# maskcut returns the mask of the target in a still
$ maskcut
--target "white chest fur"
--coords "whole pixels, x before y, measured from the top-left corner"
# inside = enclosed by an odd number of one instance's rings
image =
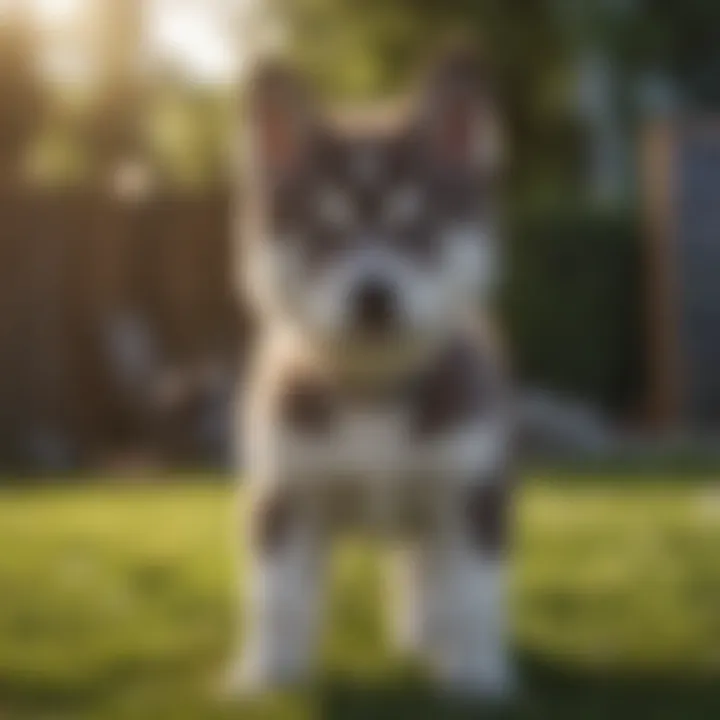
[[[400,409],[357,409],[341,414],[328,432],[313,434],[280,425],[269,425],[258,429],[253,455],[256,474],[269,481],[279,480],[302,483],[351,481],[369,487],[384,487],[400,485],[407,481],[421,478],[459,484],[482,481],[483,476],[491,473],[502,460],[506,451],[506,428],[500,417],[484,418],[458,426],[438,435],[423,439],[413,433],[408,413]]]

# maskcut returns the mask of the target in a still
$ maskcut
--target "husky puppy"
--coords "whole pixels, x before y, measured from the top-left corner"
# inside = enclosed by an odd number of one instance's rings
[[[292,70],[277,61],[261,64],[250,81],[246,107],[249,136],[240,257],[243,284],[259,318],[260,336],[244,398],[243,443],[249,471],[249,577],[244,644],[232,679],[239,687],[256,689],[303,681],[311,671],[321,617],[328,550],[337,533],[351,529],[384,534],[398,543],[394,630],[401,648],[422,653],[441,688],[495,696],[507,694],[512,679],[505,622],[511,414],[501,365],[484,326],[494,274],[495,239],[492,197],[498,157],[495,109],[483,67],[471,52],[454,49],[433,66],[411,110],[391,127],[348,129],[330,121]]]

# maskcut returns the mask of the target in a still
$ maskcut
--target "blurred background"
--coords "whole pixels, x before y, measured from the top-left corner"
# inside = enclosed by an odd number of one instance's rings
[[[387,645],[378,597],[388,594],[372,551],[351,544],[337,564],[319,692],[247,715],[219,707],[213,687],[237,635],[238,531],[229,518],[239,496],[221,481],[233,463],[230,407],[253,331],[232,287],[231,219],[242,189],[233,180],[233,145],[239,129],[238,94],[251,58],[269,48],[280,49],[313,78],[327,101],[345,105],[383,100],[400,92],[447,33],[477,37],[495,68],[508,141],[502,321],[516,367],[527,447],[532,448],[513,523],[513,635],[525,690],[517,718],[720,718],[720,442],[720,4],[711,0],[11,0],[0,0],[0,715],[3,719],[273,717],[478,717],[437,703]]]
[[[282,47],[316,82],[330,102],[372,102],[404,89],[413,72],[444,35],[460,29],[486,47],[497,75],[510,146],[504,320],[526,395],[527,413],[547,429],[544,446],[599,449],[608,439],[671,429],[677,435],[705,436],[720,416],[720,342],[715,331],[720,308],[712,267],[720,256],[713,173],[720,179],[720,138],[706,120],[720,101],[720,12],[713,3],[630,0],[538,0],[518,5],[492,0],[345,2],[318,0],[1,0],[0,13],[0,472],[46,472],[116,464],[227,465],[230,396],[249,337],[247,318],[236,306],[230,282],[231,149],[237,130],[237,91],[250,58],[270,47]]]
[[[236,91],[250,57],[271,45],[283,45],[334,102],[371,101],[401,90],[444,33],[461,29],[485,45],[498,75],[510,141],[506,321],[522,379],[543,390],[553,390],[631,425],[678,419],[678,397],[658,397],[656,372],[664,370],[663,384],[680,382],[673,372],[648,362],[649,342],[674,344],[671,318],[661,318],[668,337],[648,337],[646,315],[677,311],[680,298],[646,294],[662,268],[653,269],[643,241],[651,237],[653,254],[664,255],[659,238],[645,235],[642,142],[663,122],[673,132],[672,118],[711,111],[718,100],[717,11],[709,4],[608,0],[583,3],[544,0],[519,9],[500,2],[356,2],[215,0],[4,0],[0,6],[0,368],[0,465],[4,468],[55,470],[140,456],[161,461],[222,464],[227,458],[228,401],[248,330],[233,301],[230,278],[231,145],[237,129]],[[720,395],[715,387],[694,418],[708,420],[719,413]],[[720,292],[705,300],[712,320],[720,313]],[[709,348],[703,365],[713,367],[720,358]],[[712,167],[713,137],[703,160]]]

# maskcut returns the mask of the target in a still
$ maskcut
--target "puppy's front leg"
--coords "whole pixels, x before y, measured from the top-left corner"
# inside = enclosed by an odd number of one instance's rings
[[[434,575],[434,605],[436,613],[434,621],[433,662],[441,683],[445,689],[497,699],[507,697],[514,685],[510,658],[507,619],[507,562],[506,557],[507,487],[499,482],[463,489],[453,505],[452,518],[444,532],[438,537],[437,571]]]
[[[244,651],[232,679],[236,690],[261,690],[280,685],[297,683],[307,679],[312,667],[317,640],[325,561],[320,532],[309,509],[288,489],[278,488],[264,494],[252,504],[251,519],[249,582],[246,597],[245,636]]]
[[[399,548],[390,559],[388,570],[389,577],[390,603],[389,624],[395,647],[404,654],[418,654],[427,650],[428,638],[428,616],[429,588],[433,569],[427,539],[413,539],[411,546]]]

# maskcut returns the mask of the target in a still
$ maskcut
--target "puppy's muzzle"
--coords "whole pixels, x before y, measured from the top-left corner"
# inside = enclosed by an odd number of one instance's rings
[[[382,337],[392,331],[397,325],[399,317],[397,290],[387,281],[377,278],[373,278],[365,281],[357,287],[351,299],[351,309],[354,329],[365,335]]]

